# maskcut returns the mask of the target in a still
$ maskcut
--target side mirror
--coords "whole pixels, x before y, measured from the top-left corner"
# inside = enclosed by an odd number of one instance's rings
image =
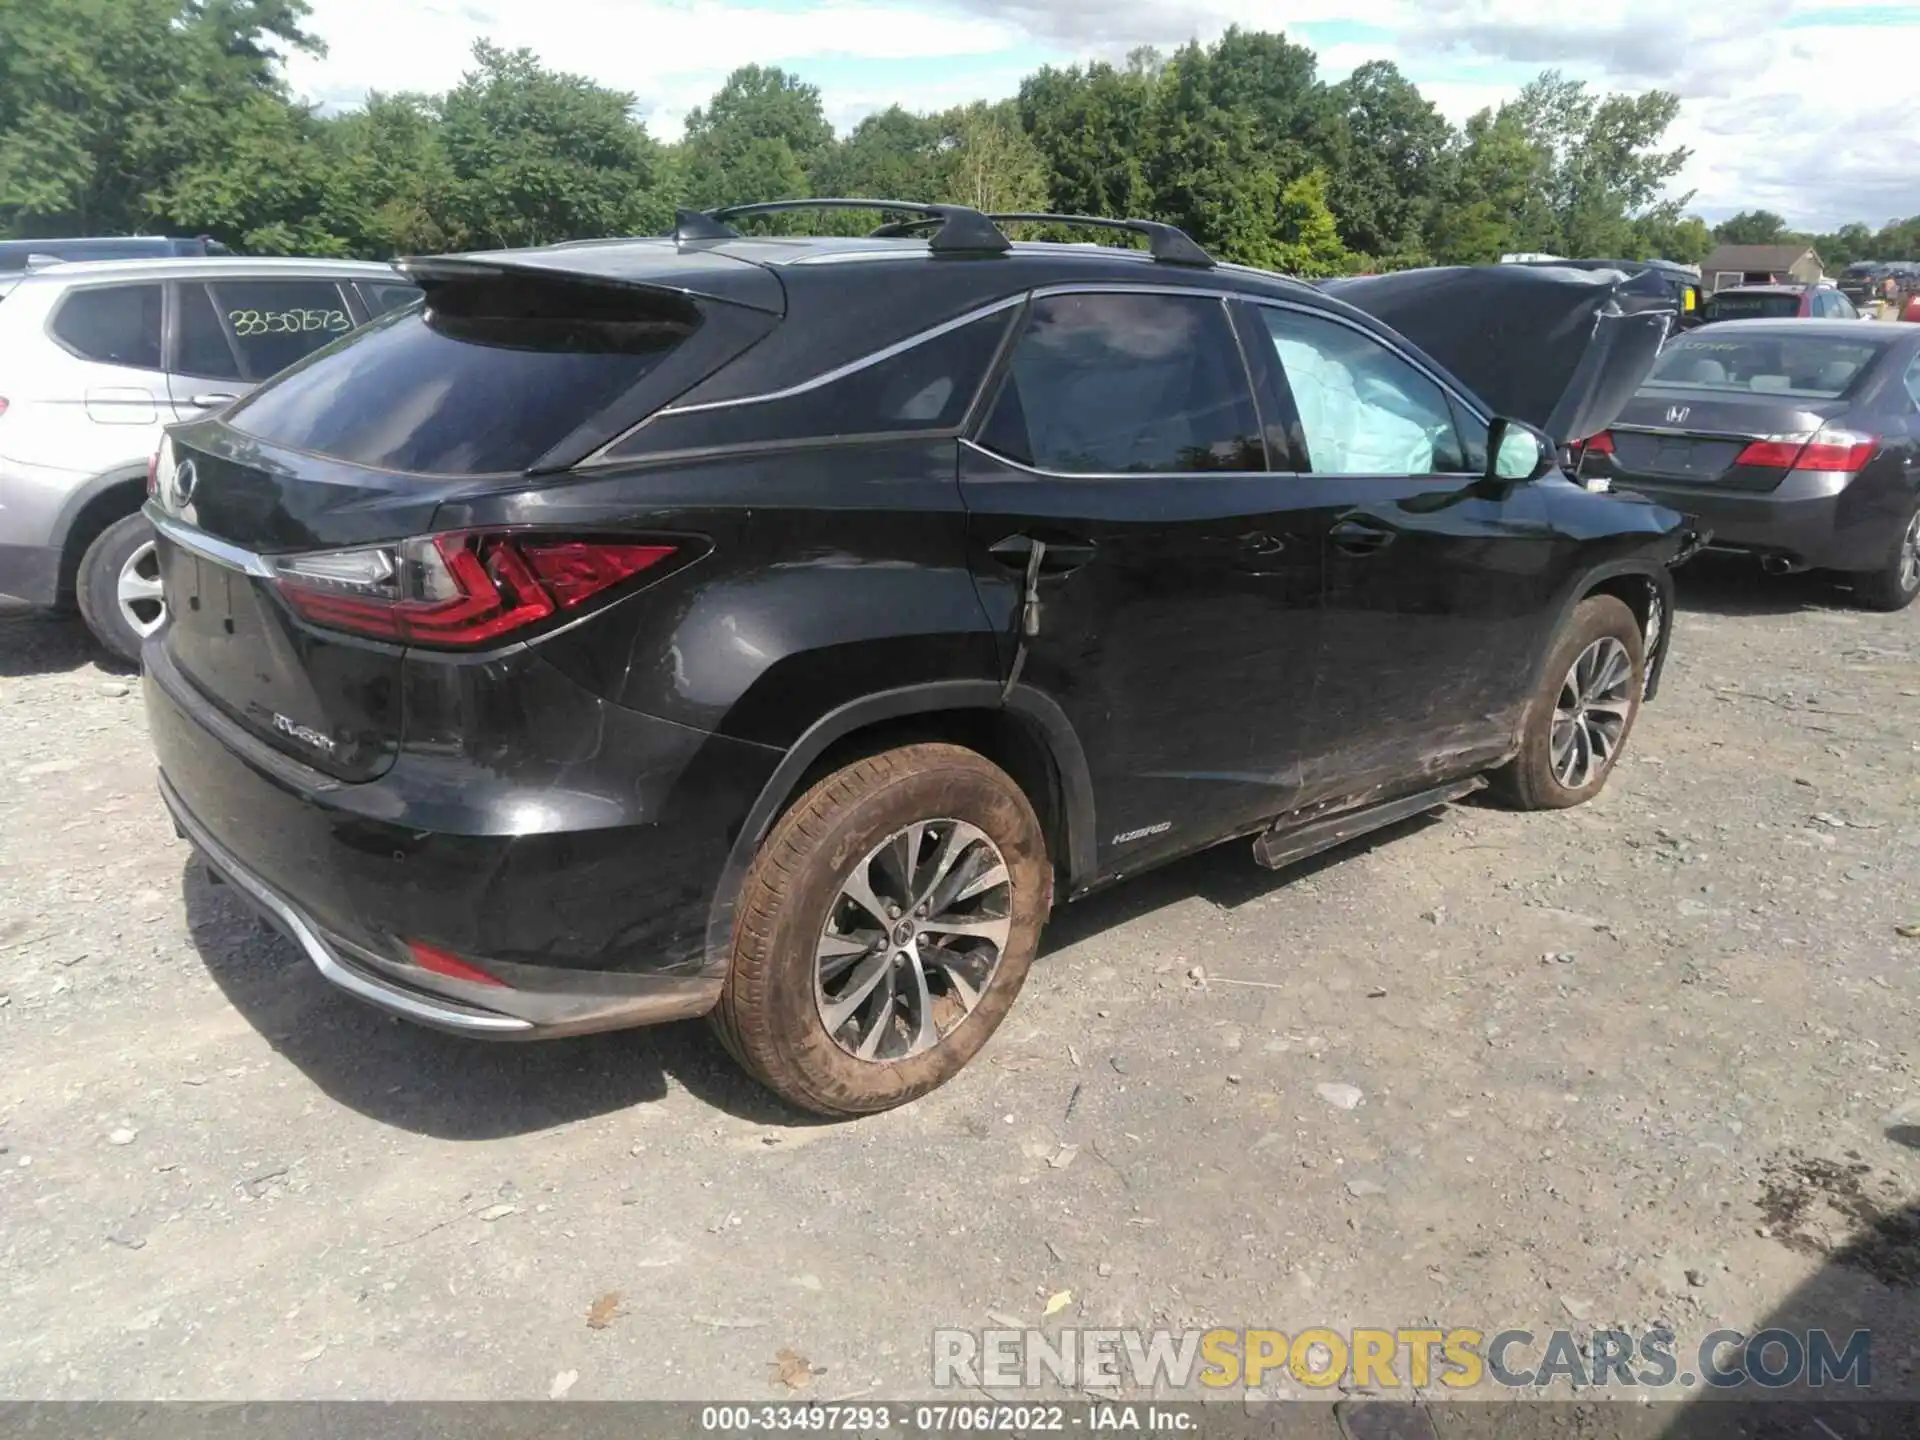
[[[1545,435],[1520,421],[1499,417],[1490,422],[1487,443],[1487,464],[1484,479],[1489,482],[1519,483],[1535,479],[1550,472],[1556,464],[1557,452],[1553,442]]]

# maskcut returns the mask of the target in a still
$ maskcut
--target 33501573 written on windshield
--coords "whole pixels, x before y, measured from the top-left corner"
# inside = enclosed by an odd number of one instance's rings
[[[227,312],[227,319],[237,338],[276,334],[315,333],[345,333],[353,327],[347,312],[339,309],[301,309],[279,310],[237,309]]]

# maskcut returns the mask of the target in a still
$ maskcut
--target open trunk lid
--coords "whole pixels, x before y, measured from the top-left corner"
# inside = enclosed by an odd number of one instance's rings
[[[1535,265],[1497,265],[1473,267],[1438,267],[1324,282],[1321,288],[1392,327],[1452,372],[1497,414],[1529,423],[1563,444],[1605,429],[1648,375],[1678,314],[1670,285],[1654,274]]]
[[[771,312],[659,286],[537,270],[463,258],[408,267],[425,289],[425,305],[394,313],[318,352],[220,416],[175,428],[164,443],[146,513],[155,523],[169,619],[159,638],[175,668],[213,704],[263,742],[343,781],[369,781],[390,767],[404,738],[402,695],[407,646],[338,629],[288,601],[290,571],[312,590],[312,576],[411,577],[419,539],[436,533],[435,515],[448,500],[526,486],[529,474],[563,467],[696,383],[766,333],[779,318]],[[710,276],[705,257],[692,268]]]

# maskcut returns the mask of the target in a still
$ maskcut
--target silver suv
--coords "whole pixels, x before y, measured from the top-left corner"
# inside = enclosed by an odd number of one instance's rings
[[[151,537],[141,515],[148,469],[164,426],[216,410],[341,334],[418,298],[418,289],[388,265],[352,261],[209,257],[68,263],[30,270],[0,300],[0,593],[49,607],[75,604],[96,637],[120,658],[136,661],[141,639],[161,623],[163,604]]]

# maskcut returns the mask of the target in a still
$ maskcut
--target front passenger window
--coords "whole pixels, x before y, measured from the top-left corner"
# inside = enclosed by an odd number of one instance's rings
[[[1293,310],[1261,309],[1297,409],[1312,472],[1323,474],[1403,476],[1471,472],[1449,399],[1439,386],[1382,344],[1356,328]]]

